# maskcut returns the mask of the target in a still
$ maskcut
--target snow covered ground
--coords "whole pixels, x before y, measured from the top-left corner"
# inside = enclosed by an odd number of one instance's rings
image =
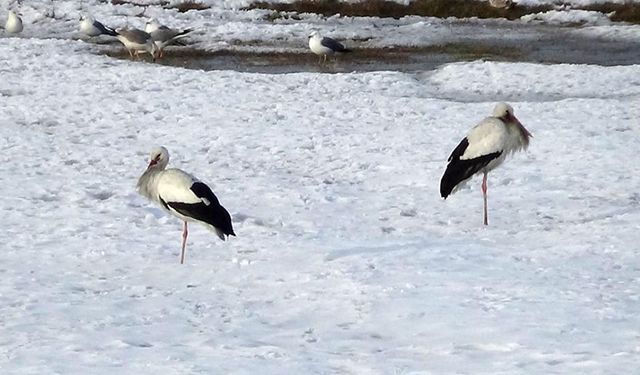
[[[4,213],[0,243],[0,373],[10,374],[624,374],[640,367],[640,191],[640,161],[636,156],[640,141],[640,65],[611,67],[482,62],[458,63],[415,74],[388,72],[333,74],[304,73],[279,75],[194,71],[99,56],[91,44],[73,40],[59,28],[53,40],[25,27],[25,36],[0,39],[0,207]],[[190,171],[210,185],[233,216],[237,237],[224,244],[203,227],[191,225],[186,265],[178,265],[181,223],[139,196],[134,189],[153,145],[165,145],[172,154],[171,165]],[[478,178],[444,202],[437,189],[448,155],[468,129],[490,113],[496,101],[510,101],[522,123],[535,135],[528,152],[518,154],[489,176],[490,227],[481,226],[482,202]]]

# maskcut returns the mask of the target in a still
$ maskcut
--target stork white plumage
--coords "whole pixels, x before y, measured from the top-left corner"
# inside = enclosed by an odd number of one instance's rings
[[[235,236],[232,226],[231,216],[228,212],[219,202],[217,198],[208,186],[191,175],[179,169],[165,169],[169,161],[169,153],[165,147],[159,147],[152,150],[148,167],[138,180],[137,187],[140,194],[157,203],[170,213],[184,221],[183,237],[181,251],[181,264],[184,264],[186,242],[188,233],[187,222],[192,221],[200,222],[216,232],[219,238],[224,241],[230,235]]]
[[[531,134],[520,122],[515,116],[512,107],[505,103],[498,103],[495,107],[491,117],[486,118],[473,128],[469,132],[453,151],[448,159],[448,164],[441,180],[440,189],[441,196],[445,199],[463,183],[477,173],[483,172],[482,188],[484,203],[484,224],[488,226],[487,181],[487,173],[501,164],[509,154],[527,148]]]

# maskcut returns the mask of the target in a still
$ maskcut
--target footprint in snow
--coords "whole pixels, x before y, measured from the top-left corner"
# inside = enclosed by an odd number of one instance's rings
[[[389,234],[397,230],[393,227],[381,227],[381,231],[386,234]]]
[[[409,217],[413,217],[417,216],[417,212],[416,209],[412,208],[410,209],[402,209],[400,213],[400,216]]]
[[[103,201],[108,199],[112,197],[115,193],[107,191],[102,191],[94,192],[88,191],[87,194],[94,199]]]

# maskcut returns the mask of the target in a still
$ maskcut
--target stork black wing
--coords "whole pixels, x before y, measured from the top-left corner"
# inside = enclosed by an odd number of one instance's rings
[[[211,225],[217,228],[227,235],[231,235],[235,236],[232,225],[231,217],[227,210],[219,204],[218,199],[207,185],[201,182],[197,182],[190,186],[195,195],[204,201],[196,203],[170,202],[162,202],[180,214]]]
[[[467,138],[464,138],[451,154],[448,160],[449,162],[440,183],[440,192],[442,197],[446,199],[457,185],[466,180],[484,168],[493,160],[499,157],[503,153],[500,151],[470,159],[460,159],[466,150],[469,144]]]

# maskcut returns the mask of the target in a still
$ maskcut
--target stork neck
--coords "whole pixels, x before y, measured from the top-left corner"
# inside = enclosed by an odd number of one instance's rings
[[[156,200],[157,194],[157,185],[158,179],[163,171],[162,169],[154,168],[148,168],[140,177],[137,184],[137,187],[140,194],[152,200]]]
[[[504,123],[512,141],[514,150],[517,149],[527,149],[529,142],[529,133],[518,120],[504,121],[503,119],[503,123]]]

